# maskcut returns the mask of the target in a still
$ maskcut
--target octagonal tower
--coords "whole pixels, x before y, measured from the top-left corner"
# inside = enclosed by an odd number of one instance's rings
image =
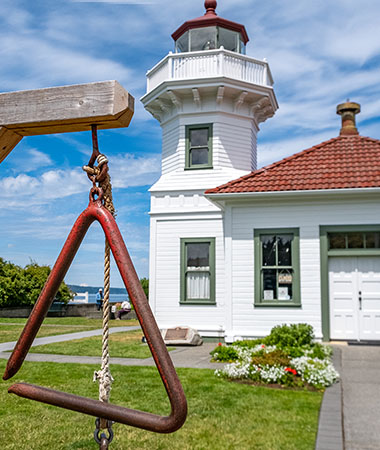
[[[225,288],[224,242],[227,219],[223,210],[204,196],[204,191],[249,173],[256,168],[256,142],[260,123],[273,116],[278,107],[273,88],[273,79],[267,62],[257,60],[245,54],[248,35],[243,25],[219,17],[215,10],[218,2],[210,0],[205,2],[206,13],[199,18],[187,21],[173,33],[174,49],[147,73],[147,92],[142,99],[145,108],[159,121],[162,128],[162,177],[151,187],[150,274],[150,303],[160,327],[165,328],[186,324],[200,330],[203,336],[214,336],[228,328],[230,312],[228,295]],[[202,248],[207,253],[208,263],[194,275],[194,267],[186,268],[186,252],[200,252]],[[203,277],[205,291],[187,295]],[[209,267],[213,260],[214,273]]]
[[[244,26],[217,16],[215,9],[218,2],[212,0],[205,0],[206,11],[203,16],[186,22],[172,34],[175,44],[175,53],[171,52],[147,73],[147,92],[141,99],[146,109],[160,122],[163,133],[162,156],[162,178],[150,191],[179,189],[187,187],[203,189],[218,185],[256,169],[256,139],[260,123],[273,116],[278,107],[273,88],[273,81],[268,63],[245,55],[246,45],[249,39]]]

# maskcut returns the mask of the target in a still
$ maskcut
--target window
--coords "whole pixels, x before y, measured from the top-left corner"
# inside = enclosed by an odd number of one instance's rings
[[[221,28],[219,28],[219,47],[223,46],[226,50],[234,51],[235,52],[239,52],[240,37],[240,33],[235,32],[227,29]]]
[[[357,232],[346,232],[328,233],[328,250],[354,249],[380,249],[380,232],[363,232],[359,231]]]
[[[189,50],[189,32],[185,32],[176,42],[176,51],[179,52],[188,52]]]
[[[183,238],[181,241],[181,291],[180,302],[184,304],[215,304],[215,238]]]
[[[299,262],[299,229],[280,229],[278,230],[255,230],[254,234],[255,248],[255,306],[300,306],[300,285]]]
[[[222,47],[227,50],[233,51],[239,53],[245,54],[245,45],[241,33],[237,31],[233,31],[222,27],[203,27],[199,28],[196,28],[186,32],[180,37],[178,39],[175,44],[175,52],[201,51],[218,49]]]
[[[186,126],[186,154],[185,169],[205,169],[212,168],[212,124],[208,124],[204,125]]]
[[[190,31],[190,45],[191,51],[211,50],[216,49],[217,37],[217,27],[207,27],[205,28],[194,29]]]

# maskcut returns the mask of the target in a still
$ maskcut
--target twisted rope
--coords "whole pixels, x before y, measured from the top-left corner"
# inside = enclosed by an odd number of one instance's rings
[[[105,240],[104,267],[104,287],[103,310],[103,323],[102,346],[101,369],[94,372],[94,381],[99,381],[99,400],[103,402],[109,402],[111,387],[114,380],[111,374],[109,366],[109,330],[110,308],[109,300],[110,294],[110,247],[107,238]],[[116,212],[113,203],[111,179],[107,171],[105,178],[98,183],[103,192],[104,206],[115,218]],[[102,165],[108,163],[107,158],[103,155],[99,155],[97,159],[99,165],[94,167],[84,166],[83,170],[96,179],[96,177],[100,174]],[[101,423],[102,428],[106,428],[106,424]]]

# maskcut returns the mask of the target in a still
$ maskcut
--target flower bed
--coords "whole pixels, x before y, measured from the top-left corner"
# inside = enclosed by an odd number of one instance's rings
[[[224,368],[215,372],[217,376],[233,380],[248,380],[255,383],[271,384],[293,387],[312,387],[318,389],[324,389],[338,380],[339,375],[331,363],[331,357],[332,351],[330,347],[314,342],[314,337],[312,327],[305,324],[285,325],[273,328],[270,335],[263,339],[239,341],[229,346],[219,344],[211,353],[213,361],[230,362]]]

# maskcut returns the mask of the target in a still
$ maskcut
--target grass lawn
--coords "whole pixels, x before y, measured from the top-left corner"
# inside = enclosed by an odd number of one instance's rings
[[[122,332],[109,335],[109,345],[111,357],[138,358],[144,359],[150,357],[151,353],[147,344],[143,344],[141,341],[143,334],[141,330]],[[84,356],[101,356],[102,336],[97,336],[88,338],[58,343],[54,343],[40,346],[32,347],[30,352],[39,353]],[[168,348],[169,351],[174,348]]]
[[[116,450],[135,449],[161,450],[166,449],[203,450],[236,449],[243,450],[258,449],[263,450],[314,449],[319,410],[322,394],[318,392],[296,391],[285,391],[228,382],[215,377],[212,370],[188,369],[179,369],[178,372],[188,400],[189,412],[188,418],[183,428],[172,435],[159,435],[118,424],[114,425],[115,439],[109,447]],[[24,381],[86,396],[97,398],[97,384],[92,382],[93,371],[98,368],[92,365],[83,365],[25,362],[21,370],[14,379],[0,382],[0,419],[4,425],[1,448],[12,450],[52,450],[93,449],[100,448],[93,440],[94,418],[77,413],[42,404],[7,394],[7,389],[14,381]],[[115,380],[111,394],[111,400],[118,404],[159,414],[169,414],[169,404],[156,368],[112,366],[111,370]],[[0,361],[0,370],[4,371],[5,361]]]
[[[66,317],[64,318],[46,318],[43,323],[37,337],[43,337],[62,334],[84,331],[95,329],[102,328],[102,319],[90,319],[83,317]],[[14,341],[18,339],[27,319],[0,318],[0,343]],[[109,322],[111,327],[130,326],[138,325],[138,320],[113,320]]]

